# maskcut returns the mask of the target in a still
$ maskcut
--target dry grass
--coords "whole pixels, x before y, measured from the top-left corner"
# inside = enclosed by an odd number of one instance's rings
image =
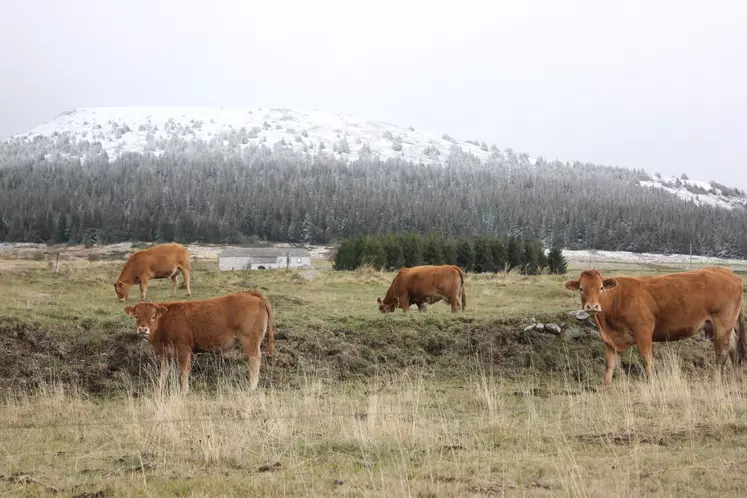
[[[67,494],[102,491],[108,496],[251,496],[268,495],[315,496],[333,494],[355,496],[480,496],[502,494],[601,496],[740,494],[747,482],[747,407],[745,383],[731,377],[685,376],[674,356],[659,364],[656,378],[650,383],[619,378],[611,389],[598,391],[574,382],[545,383],[540,375],[513,382],[478,371],[462,382],[434,383],[414,375],[330,386],[309,378],[301,389],[249,392],[235,385],[225,385],[214,394],[195,393],[187,397],[130,389],[126,395],[103,401],[49,386],[34,392],[9,396],[0,410],[3,422],[0,463],[3,476],[0,491],[35,497],[58,490]]]

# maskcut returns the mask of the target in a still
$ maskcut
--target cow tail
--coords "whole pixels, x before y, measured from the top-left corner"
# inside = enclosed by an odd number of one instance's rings
[[[275,337],[273,323],[273,314],[271,305],[267,299],[263,299],[263,303],[265,307],[267,314],[268,318],[267,327],[267,336],[268,356],[273,356],[275,352]]]
[[[747,340],[745,328],[745,321],[744,312],[740,305],[740,311],[738,319],[737,332],[737,344],[738,362],[740,366],[747,356]]]
[[[466,295],[465,291],[464,280],[465,276],[463,271],[460,266],[455,266],[455,267],[458,271],[460,276],[461,286],[461,293],[462,311],[466,311]]]

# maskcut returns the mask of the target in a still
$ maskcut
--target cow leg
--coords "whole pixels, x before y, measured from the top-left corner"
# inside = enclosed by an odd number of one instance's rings
[[[648,380],[651,380],[653,373],[653,355],[652,340],[653,332],[647,328],[645,328],[642,334],[640,329],[634,332],[635,340],[640,355],[643,360],[645,369],[645,373]]]
[[[457,313],[461,304],[459,298],[459,289],[455,292],[451,293],[447,296],[444,296],[445,299],[450,306],[452,313]]]
[[[424,303],[417,303],[418,310],[421,312],[426,312],[428,308],[428,307],[427,303],[423,302]]]
[[[176,272],[170,277],[172,281],[172,293],[171,297],[173,298],[176,296],[177,286],[177,276],[178,272]]]
[[[717,369],[722,371],[726,364],[727,359],[730,358],[733,366],[737,368],[737,355],[736,342],[734,336],[734,332],[733,325],[724,325],[717,320],[713,320],[713,340],[716,357]]]
[[[147,290],[147,285],[149,280],[149,276],[147,275],[142,275],[139,280],[140,289],[141,297],[141,301],[144,301],[145,299],[146,294]]]
[[[607,386],[611,385],[612,380],[615,369],[617,365],[617,351],[611,346],[604,342],[605,358],[605,362],[606,364],[604,377],[603,381],[603,385]]]
[[[180,370],[180,384],[182,393],[186,395],[189,390],[189,375],[191,367],[191,351],[187,350],[181,350],[178,354],[178,359]]]
[[[409,296],[405,295],[407,296],[400,296],[399,298],[399,302],[404,312],[408,312],[409,310],[410,305]]]
[[[243,350],[248,362],[249,370],[249,382],[251,390],[255,390],[258,386],[261,360],[261,350],[260,348],[261,334],[257,340],[246,339],[242,341]]]
[[[190,271],[189,269],[181,268],[182,277],[183,277],[185,283],[186,289],[186,293],[187,297],[191,297],[190,278]]]

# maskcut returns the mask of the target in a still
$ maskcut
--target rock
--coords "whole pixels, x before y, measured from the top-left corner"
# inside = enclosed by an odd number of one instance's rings
[[[545,325],[542,323],[538,323],[535,325],[535,329],[541,331],[545,329]]]
[[[574,310],[576,311],[571,311],[567,313],[569,316],[573,316],[575,317],[579,320],[584,320],[590,317],[590,315],[586,312],[582,310]]]
[[[547,323],[549,324],[545,324],[545,330],[549,332],[557,335],[561,334],[561,328],[558,324],[552,323]]]
[[[579,328],[574,326],[571,326],[565,330],[563,336],[566,341],[575,340],[579,338],[583,335],[583,331]]]
[[[535,328],[535,324],[532,324],[525,326],[523,329],[524,332],[527,332],[533,330]]]

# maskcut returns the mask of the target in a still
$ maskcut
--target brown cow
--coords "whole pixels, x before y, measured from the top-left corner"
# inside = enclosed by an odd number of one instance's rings
[[[651,376],[653,367],[652,342],[674,341],[690,337],[702,331],[713,335],[718,366],[723,366],[728,355],[736,368],[745,357],[745,326],[742,308],[743,283],[741,279],[726,268],[707,268],[701,270],[641,278],[622,277],[605,279],[596,269],[582,272],[579,280],[570,280],[565,283],[566,289],[579,291],[583,310],[593,314],[604,344],[606,363],[604,385],[610,385],[616,364],[617,354],[635,344],[644,361],[647,378]]]
[[[417,304],[420,311],[424,310],[423,303],[431,304],[442,299],[451,306],[452,312],[457,312],[459,307],[465,310],[466,306],[466,298],[464,286],[464,274],[461,268],[451,265],[441,266],[420,266],[408,268],[402,268],[395,277],[387,292],[383,301],[377,297],[380,312],[393,312],[399,307],[407,312],[411,304]]]
[[[149,279],[172,278],[172,297],[176,296],[177,282],[177,274],[181,271],[186,287],[186,293],[187,297],[191,296],[190,281],[190,265],[189,252],[183,245],[176,243],[169,243],[154,246],[148,249],[138,251],[130,255],[118,279],[114,284],[115,291],[121,303],[127,300],[132,285],[139,283],[140,287],[141,300],[145,299]]]
[[[134,306],[128,306],[123,309],[130,316],[136,319],[137,333],[146,336],[161,361],[160,387],[164,387],[168,374],[168,360],[176,358],[180,367],[180,383],[183,392],[187,392],[192,352],[208,352],[223,353],[235,346],[237,340],[241,344],[249,366],[250,388],[255,390],[258,384],[261,359],[260,343],[267,334],[268,356],[274,355],[274,331],[272,323],[272,308],[266,297],[260,292],[240,291],[227,295],[203,300],[162,303],[141,302]]]

